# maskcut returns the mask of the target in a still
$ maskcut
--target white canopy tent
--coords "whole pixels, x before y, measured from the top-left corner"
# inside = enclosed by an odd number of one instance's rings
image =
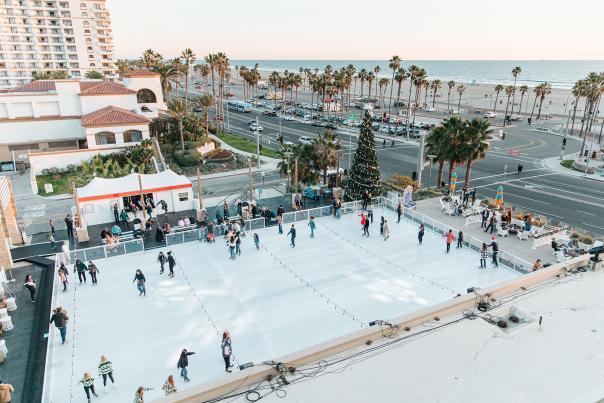
[[[193,199],[192,184],[186,177],[177,174],[170,170],[154,174],[141,174],[133,173],[124,177],[112,179],[100,178],[95,178],[87,185],[76,190],[82,218],[87,225],[93,225],[114,222],[113,207],[117,202],[120,213],[122,209],[129,211],[129,200],[139,199],[142,193],[145,198],[151,198],[157,206],[160,200],[166,201],[169,213],[194,209],[195,204]]]

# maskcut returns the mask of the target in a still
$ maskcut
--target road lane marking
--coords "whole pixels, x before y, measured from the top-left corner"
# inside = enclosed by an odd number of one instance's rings
[[[510,183],[509,186],[514,187],[520,188],[525,190],[539,193],[557,198],[569,200],[579,203],[593,206],[601,208],[603,203],[596,203],[579,199],[580,198],[562,195],[558,193],[547,192],[539,189],[529,189]]]
[[[578,213],[582,213],[588,215],[595,216],[596,214],[583,211],[579,210],[577,210]]]
[[[590,224],[584,222],[583,225],[585,225],[591,227],[600,229],[604,230],[604,227],[601,227]]]
[[[507,184],[511,184],[509,183],[518,181],[522,180],[525,180],[533,178],[547,176],[556,175],[556,173],[547,173],[549,174],[536,175],[529,177],[522,177],[514,179],[495,182],[488,184],[484,185],[474,186],[473,187],[477,188],[481,188],[494,185]],[[530,190],[532,189],[527,189]]]
[[[502,173],[500,174],[494,174],[492,175],[475,178],[472,178],[471,181],[486,179],[496,177],[507,175],[511,175],[511,173],[505,173],[507,174]],[[535,168],[533,169],[523,170],[523,172],[527,172],[543,170],[547,170],[547,168]]]

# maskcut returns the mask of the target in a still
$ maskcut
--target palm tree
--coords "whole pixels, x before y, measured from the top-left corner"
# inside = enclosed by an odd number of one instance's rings
[[[154,51],[152,49],[148,49],[144,51],[139,63],[147,69],[152,69],[159,66],[163,61],[163,57],[159,53]]]
[[[442,124],[446,134],[446,141],[447,145],[444,154],[449,163],[448,178],[448,183],[451,184],[452,175],[457,164],[465,161],[465,156],[463,153],[463,134],[466,124],[467,123],[457,116],[453,116],[445,119]],[[457,89],[461,88],[464,86],[461,86]]]
[[[417,77],[421,70],[418,66],[414,65],[410,65],[408,69],[410,85],[408,97],[407,116],[407,122],[409,122],[409,118],[411,114],[411,96],[413,85],[416,83]]]
[[[519,76],[522,71],[521,67],[520,66],[516,66],[512,71],[512,74],[514,78],[514,82],[513,84],[514,90],[512,94],[512,108],[510,114],[511,117],[513,114],[514,109],[515,93],[517,77]]]
[[[357,76],[360,81],[361,87],[361,91],[360,96],[362,99],[363,95],[364,83],[366,81],[368,74],[366,70],[364,68],[360,70]]]
[[[388,109],[388,113],[390,114],[391,112],[392,98],[392,93],[394,85],[395,77],[396,72],[397,72],[400,67],[401,62],[401,58],[400,57],[395,55],[389,60],[389,66],[392,70],[392,77],[390,91],[390,99]],[[399,84],[399,91],[400,89],[400,82]]]
[[[277,104],[277,98],[276,96],[277,92],[277,88],[280,82],[280,76],[278,72],[277,71],[273,71],[269,76],[269,84],[273,86],[274,92],[274,106],[276,110]]]
[[[315,150],[316,159],[318,167],[323,171],[323,180],[324,184],[327,184],[327,170],[332,167],[336,167],[339,159],[339,152],[341,148],[340,140],[337,138],[337,134],[326,129],[323,134],[319,133],[313,145]]]
[[[427,98],[429,91],[429,90],[431,87],[431,83],[428,79],[422,81],[422,86],[424,89],[424,105],[427,105]]]
[[[177,124],[180,138],[180,145],[182,150],[184,151],[185,147],[183,129],[183,120],[186,115],[186,105],[184,101],[180,98],[176,98],[169,101],[168,106],[168,112],[171,118],[175,120]]]
[[[399,68],[394,78],[397,83],[398,86],[397,91],[397,105],[400,106],[400,96],[402,84],[408,77],[408,75],[407,71],[403,68]]]
[[[444,165],[446,161],[448,146],[449,148],[447,133],[445,129],[442,125],[439,125],[430,131],[430,132],[425,138],[426,154],[436,156],[436,160],[440,166],[438,168],[437,183],[439,187],[441,183],[444,173]]]
[[[210,74],[212,82],[212,96],[215,101],[216,99],[215,76],[215,72],[217,68],[217,55],[212,53],[209,53],[208,55],[204,57],[204,59],[208,66],[210,70]],[[216,107],[215,110],[215,119],[217,118],[218,114],[218,107]]]
[[[214,104],[214,100],[211,95],[207,94],[200,94],[197,98],[193,99],[193,105],[200,108],[204,111],[205,131],[205,135],[209,137],[209,111],[210,107]]]
[[[168,99],[168,92],[171,87],[171,83],[178,78],[179,74],[175,67],[170,64],[165,63],[159,65],[152,68],[152,72],[153,71],[159,74],[160,78],[160,82],[162,90],[162,95],[165,103]]]
[[[371,92],[372,84],[375,78],[375,77],[374,73],[370,71],[370,72],[367,73],[366,80],[368,83],[368,98],[371,98]],[[377,89],[376,87],[376,91],[377,93]]]
[[[464,182],[464,187],[467,189],[469,185],[471,170],[474,161],[486,158],[485,157],[490,145],[489,141],[491,138],[490,122],[486,119],[480,118],[474,118],[465,125],[462,135],[462,139],[463,143],[462,148],[462,153],[466,162],[466,170]]]
[[[551,94],[551,88],[552,90],[551,84],[550,84],[546,82],[541,84],[540,85],[541,89],[540,94],[540,99],[538,112],[537,119],[538,120],[540,119],[542,107],[543,102],[546,96],[547,95]]]
[[[382,101],[381,99],[380,104],[384,104],[385,93],[388,86],[390,82],[390,80],[386,78],[381,78],[378,83],[380,90],[380,94]],[[391,87],[391,93],[392,91],[392,85]]]
[[[374,67],[373,71],[374,73],[374,77],[376,81],[376,86],[375,91],[376,89],[376,96],[378,93],[378,84],[379,80],[378,79],[378,75],[381,70],[381,68],[378,64],[378,66]]]
[[[504,88],[504,86],[500,84],[499,84],[495,86],[496,97],[493,109],[493,113],[495,113],[497,102],[500,93]]]
[[[506,96],[507,94],[506,108],[503,121],[503,126],[505,127],[508,114],[507,116],[507,114],[510,101],[511,96],[512,97],[516,90],[514,86],[508,86],[505,88]]]
[[[433,102],[432,106],[435,107],[435,101],[437,97],[437,91],[441,88],[442,84],[441,80],[437,79],[431,82],[431,88],[433,91]]]
[[[85,77],[89,79],[104,79],[105,77],[105,75],[101,72],[95,70],[91,70],[91,71],[86,72]]]
[[[457,110],[460,111],[460,106],[462,94],[465,92],[466,88],[466,87],[462,85],[457,88],[457,92],[459,95],[458,106]]]
[[[456,82],[452,80],[447,83],[448,89],[447,108],[447,112],[451,111],[450,110],[450,97],[451,91],[455,86]]]
[[[184,60],[185,72],[185,104],[188,109],[189,95],[189,77],[190,67],[196,57],[195,53],[189,48],[185,48],[187,49],[183,50],[180,57]]]
[[[528,91],[528,86],[524,85],[518,88],[521,94],[521,98],[518,111],[519,115],[521,112],[521,110],[523,99],[525,95]]]

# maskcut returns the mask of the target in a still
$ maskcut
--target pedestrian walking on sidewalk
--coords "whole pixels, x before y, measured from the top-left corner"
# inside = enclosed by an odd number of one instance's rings
[[[291,240],[290,245],[291,247],[295,247],[296,230],[294,224],[292,224],[290,230],[290,231],[286,234],[291,236]]]
[[[446,240],[446,253],[449,253],[451,245],[455,239],[455,236],[451,228],[445,236]]]
[[[120,222],[119,217],[119,208],[117,203],[116,202],[113,206],[114,223],[117,225],[119,225]]]
[[[76,273],[77,272],[80,285],[83,283],[86,284],[86,273],[87,267],[83,262],[78,259],[76,259],[76,261],[74,265],[74,273]]]
[[[495,213],[493,213],[490,218],[489,223],[484,232],[486,232],[485,233],[490,231],[491,235],[493,231],[496,224],[496,222]]]
[[[49,221],[50,233],[54,235],[56,231],[55,230],[54,224],[52,219],[49,219]]]
[[[230,373],[233,366],[231,362],[232,350],[232,345],[230,333],[226,329],[223,333],[221,346],[222,354],[223,359],[225,363],[225,371]]]
[[[36,300],[35,293],[36,295],[36,290],[37,286],[31,275],[27,274],[29,275],[26,275],[24,283],[24,287],[27,288],[30,293],[31,302],[35,302]]]
[[[522,164],[518,164],[517,170],[517,174],[520,175],[521,175],[521,174],[523,170],[523,166]]]
[[[363,226],[363,236],[365,236],[369,237],[369,233],[368,228],[369,230],[369,224],[370,222],[368,217],[364,217],[364,220],[362,220]]]
[[[314,232],[316,228],[316,224],[314,220],[314,216],[311,216],[309,221],[308,224],[308,225],[310,229],[310,237],[313,238],[314,238]]]
[[[97,273],[101,273],[100,272],[95,264],[91,261],[89,261],[88,267],[88,271],[90,275],[92,280],[92,284],[95,285],[97,284]]]
[[[230,236],[227,242],[227,243],[229,250],[229,258],[230,260],[234,260],[236,257],[235,253],[235,249],[236,245],[234,236]]]
[[[168,260],[166,256],[163,252],[164,251],[160,251],[158,255],[157,261],[160,265],[160,274],[163,274],[164,272],[164,268],[165,264],[167,261]]]
[[[137,289],[139,290],[139,296],[143,295],[146,296],[146,288],[145,286],[146,280],[144,275],[140,269],[136,269],[135,276],[133,280],[133,284],[135,281],[137,285]]]
[[[174,269],[176,262],[174,257],[172,253],[172,251],[168,251],[167,254],[167,258],[170,274],[169,272],[169,277],[174,277]]]
[[[372,224],[373,222],[373,208],[371,200],[371,195],[369,195],[369,203],[367,209],[368,214],[367,215],[371,222]]]
[[[457,243],[456,248],[462,248],[463,244],[464,235],[462,231],[461,230],[458,232],[457,239]]]
[[[91,374],[86,372],[83,374],[83,378],[78,382],[83,384],[84,390],[86,394],[88,402],[89,403],[91,402],[91,398],[90,394],[91,392],[94,397],[98,397],[98,395],[95,391],[94,386],[94,379],[91,375]]]
[[[120,224],[123,228],[124,229],[129,229],[128,214],[123,208],[120,214]]]
[[[51,245],[51,250],[54,250],[55,248],[55,239],[53,234],[52,232],[48,234],[48,239]]]
[[[109,378],[115,389],[116,387],[115,382],[113,376],[112,363],[108,360],[106,356],[101,355],[100,360],[98,367],[99,376],[102,376],[103,382],[104,392],[107,392],[107,378]]]
[[[422,245],[424,235],[425,231],[425,228],[423,223],[420,223],[419,229],[418,232],[418,237],[419,245]]]
[[[68,238],[72,238],[74,237],[73,232],[73,220],[69,214],[65,217],[65,223],[66,225]]]
[[[54,322],[56,328],[59,330],[61,338],[63,344],[65,343],[66,339],[67,330],[66,325],[69,318],[64,312],[61,307],[58,307],[53,310],[53,314],[50,319],[49,324],[51,324]]]
[[[188,349],[183,349],[181,353],[176,367],[180,369],[180,376],[187,382],[191,380],[188,377],[188,356],[195,354],[195,352],[191,352],[186,350]]]
[[[240,256],[241,254],[241,241],[239,233],[236,233],[235,238],[235,251],[236,255]]]
[[[488,247],[486,243],[484,241],[480,252],[480,268],[483,269],[483,268],[486,269],[487,260],[488,256]]]

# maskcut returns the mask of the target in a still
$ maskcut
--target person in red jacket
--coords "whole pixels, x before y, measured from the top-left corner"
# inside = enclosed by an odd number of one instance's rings
[[[455,240],[456,238],[451,228],[445,236],[446,240],[446,253],[449,253],[451,245]]]

